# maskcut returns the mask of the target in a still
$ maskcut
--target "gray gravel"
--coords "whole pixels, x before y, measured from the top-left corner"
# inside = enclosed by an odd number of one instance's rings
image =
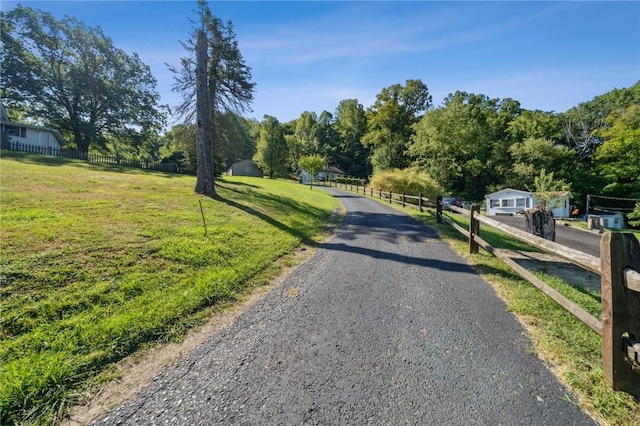
[[[282,283],[211,340],[195,350],[185,360],[163,372],[129,404],[116,409],[95,424],[151,425],[156,424],[201,425],[224,424],[253,425],[363,425],[367,424],[410,425],[490,425],[596,424],[573,404],[562,386],[534,354],[520,324],[486,283],[429,228],[378,202],[328,188],[346,206],[347,214],[337,234]]]

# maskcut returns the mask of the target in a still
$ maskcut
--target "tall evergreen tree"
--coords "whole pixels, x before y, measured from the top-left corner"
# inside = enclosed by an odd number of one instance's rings
[[[176,110],[187,123],[195,118],[198,111],[196,89],[196,44],[199,32],[204,33],[207,50],[207,73],[206,86],[209,123],[204,142],[209,153],[205,158],[205,153],[199,154],[198,163],[206,164],[211,172],[211,191],[213,191],[213,177],[215,173],[214,160],[217,149],[223,138],[222,125],[225,113],[230,111],[239,113],[250,111],[255,85],[251,80],[251,71],[244,61],[238,45],[231,20],[225,23],[213,15],[206,1],[198,0],[198,22],[192,22],[194,29],[190,39],[182,44],[189,56],[181,58],[179,67],[168,65],[175,78],[174,90],[182,94],[182,101]],[[203,190],[203,185],[196,183],[196,192]]]

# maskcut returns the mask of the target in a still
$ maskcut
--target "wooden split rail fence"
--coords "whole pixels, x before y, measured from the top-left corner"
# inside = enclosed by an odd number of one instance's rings
[[[329,185],[388,202],[416,208],[423,212],[425,208],[434,209],[438,223],[445,222],[469,238],[469,251],[476,254],[480,246],[502,260],[521,276],[543,292],[602,337],[602,362],[605,379],[615,389],[640,397],[640,244],[632,233],[604,233],[600,243],[600,258],[582,252],[542,238],[481,215],[479,205],[472,205],[469,210],[445,203],[440,195],[435,202],[422,196],[412,196],[377,190],[370,187],[336,183],[329,180]],[[558,256],[578,266],[601,276],[602,311],[600,320],[547,284],[513,260],[515,252],[493,247],[480,237],[480,223],[496,229],[527,244]],[[469,217],[468,230],[462,227],[442,214],[443,207]]]
[[[411,207],[417,209],[422,212],[427,208],[435,208],[435,202],[425,197],[421,193],[417,196],[407,195],[403,193],[396,193],[384,191],[370,187],[339,183],[330,180],[325,183],[331,186],[343,189],[360,194],[384,200],[390,204],[394,203],[399,205]]]
[[[470,253],[477,253],[478,247],[482,247],[509,265],[512,269],[547,295],[602,337],[602,362],[605,379],[615,389],[624,391],[640,397],[640,245],[633,233],[604,233],[600,243],[600,258],[576,250],[539,237],[481,215],[479,206],[474,205],[468,210],[441,202],[443,197],[438,197],[436,204],[436,218],[439,223],[446,222],[468,237]],[[480,237],[480,223],[498,229],[508,235],[535,247],[556,255],[578,266],[601,276],[601,287],[602,307],[601,320],[597,319],[514,261],[512,251],[493,247]],[[469,228],[465,229],[442,215],[442,206],[469,217]]]

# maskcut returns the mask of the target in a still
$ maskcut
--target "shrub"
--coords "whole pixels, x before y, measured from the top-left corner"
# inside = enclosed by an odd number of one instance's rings
[[[426,173],[413,169],[394,169],[383,172],[379,172],[373,175],[370,182],[370,186],[376,189],[388,192],[401,193],[416,196],[420,194],[430,199],[435,199],[438,194],[442,194],[444,191],[435,181],[431,176]]]
[[[636,227],[640,228],[640,202],[639,202],[635,204],[634,210],[630,213],[628,215],[628,222],[630,226]]]
[[[364,179],[352,177],[348,177],[344,176],[346,177],[338,177],[331,180],[333,181],[340,184],[365,186],[364,185],[368,182]]]

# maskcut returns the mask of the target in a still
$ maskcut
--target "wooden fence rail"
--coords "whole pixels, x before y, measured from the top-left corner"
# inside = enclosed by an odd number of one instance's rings
[[[546,294],[594,331],[602,336],[602,362],[605,379],[615,389],[624,391],[636,396],[640,396],[640,245],[632,233],[605,233],[601,239],[600,258],[586,254],[576,250],[541,238],[483,216],[479,214],[479,206],[473,206],[467,210],[441,202],[443,197],[437,197],[436,216],[438,221],[447,223],[469,238],[470,253],[476,251],[478,245],[502,260],[521,276]],[[515,251],[494,248],[480,237],[480,223],[499,229],[504,233],[528,244],[559,256],[585,269],[601,275],[602,312],[600,321],[514,261]],[[443,207],[469,217],[469,230],[465,229],[442,214]]]
[[[328,180],[329,187],[330,186],[343,189],[374,198],[384,200],[390,204],[394,203],[404,206],[402,207],[408,206],[417,209],[421,212],[426,208],[430,207],[435,208],[435,203],[421,194],[417,195],[408,195],[404,193],[396,193],[384,191],[371,187],[349,184],[340,183],[333,180]]]
[[[605,379],[615,389],[640,397],[640,244],[632,233],[605,233],[601,239],[600,258],[579,251],[541,238],[481,215],[479,206],[474,205],[468,210],[442,202],[441,195],[433,202],[421,196],[410,196],[356,186],[355,192],[370,196],[390,203],[394,202],[405,206],[418,207],[422,213],[424,208],[433,208],[438,222],[448,224],[469,238],[469,251],[475,254],[480,246],[499,258],[525,279],[542,291],[595,332],[602,336],[602,362]],[[530,245],[561,257],[582,268],[601,275],[602,312],[600,321],[581,307],[541,280],[513,260],[515,252],[493,247],[480,237],[480,223],[502,231],[506,234]],[[469,226],[467,230],[443,215],[443,207],[469,217]],[[354,191],[354,186],[334,183],[335,187]]]

